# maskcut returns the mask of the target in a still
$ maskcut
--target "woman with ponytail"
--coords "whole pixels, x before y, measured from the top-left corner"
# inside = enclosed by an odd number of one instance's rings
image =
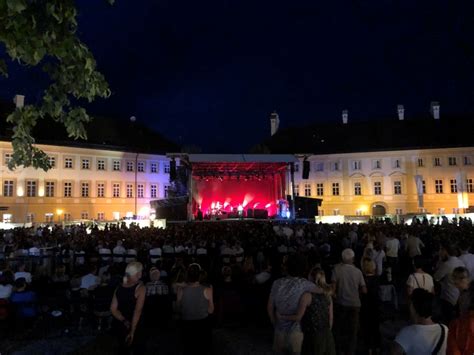
[[[142,322],[142,312],[146,294],[146,289],[140,280],[142,276],[143,265],[138,262],[132,262],[127,265],[123,282],[116,290],[113,297],[111,305],[111,312],[114,318],[114,328],[119,340],[119,354],[142,354],[145,352]]]

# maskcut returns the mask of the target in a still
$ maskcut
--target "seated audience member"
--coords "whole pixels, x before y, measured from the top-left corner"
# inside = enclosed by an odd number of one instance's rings
[[[469,306],[467,312],[461,314],[461,317],[451,322],[449,329],[447,350],[447,354],[452,355],[470,355],[474,354],[474,292],[470,292]]]
[[[20,278],[15,281],[15,290],[10,297],[10,301],[15,308],[15,313],[18,318],[23,319],[30,319],[36,317],[37,313],[36,304],[37,297],[35,292],[27,290],[27,284],[25,278]]]
[[[90,267],[90,272],[86,275],[81,278],[81,282],[80,287],[82,289],[91,290],[97,287],[100,283],[100,279],[97,275],[97,267],[94,265]]]
[[[31,283],[32,279],[32,276],[30,272],[26,271],[26,266],[25,264],[21,264],[18,266],[18,270],[15,274],[15,280],[19,279],[20,278],[24,278],[25,280],[28,284]]]
[[[169,287],[165,283],[160,280],[161,273],[160,272],[156,267],[152,267],[150,270],[150,280],[146,285],[146,296],[152,296],[156,295],[161,296],[165,296],[169,295]]]
[[[413,259],[413,267],[415,271],[408,277],[407,284],[407,294],[411,295],[413,291],[418,288],[422,288],[431,293],[434,293],[434,282],[432,276],[427,273],[423,270],[423,266],[425,265],[425,261],[422,257],[417,255]]]
[[[435,323],[432,320],[434,296],[426,290],[418,288],[412,292],[410,306],[410,314],[413,324],[402,329],[397,335],[392,348],[392,354],[420,355],[442,354],[446,354],[448,332],[448,328],[444,325]]]

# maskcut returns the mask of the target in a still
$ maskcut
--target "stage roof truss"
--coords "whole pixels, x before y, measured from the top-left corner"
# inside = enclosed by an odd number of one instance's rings
[[[227,163],[211,163],[208,162],[204,163],[192,163],[192,175],[200,177],[238,176],[270,176],[281,173],[286,171],[287,167],[287,163],[257,163],[253,162],[249,163],[237,163],[233,162]]]

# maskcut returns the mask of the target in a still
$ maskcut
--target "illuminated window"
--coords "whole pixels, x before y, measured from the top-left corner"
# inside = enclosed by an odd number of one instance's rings
[[[170,172],[170,164],[168,163],[164,163],[164,172],[165,174],[169,174]]]
[[[374,195],[381,195],[382,193],[382,185],[380,181],[376,181],[375,183],[374,181]]]
[[[448,165],[451,166],[455,166],[457,165],[457,161],[456,157],[448,157]]]
[[[395,195],[399,195],[402,194],[402,190],[401,181],[394,181],[394,193]]]
[[[126,187],[126,197],[129,198],[133,198],[133,185],[131,184],[127,184]]]
[[[36,181],[32,180],[27,180],[26,183],[26,196],[29,197],[36,197],[37,193],[37,185]]]
[[[444,214],[445,212],[445,208],[438,208],[438,214]]]
[[[114,183],[113,186],[113,197],[115,198],[119,198],[120,196],[120,184],[118,183]]]
[[[67,157],[65,158],[64,159],[64,168],[67,169],[73,169],[73,158]]]
[[[98,159],[97,162],[97,170],[101,171],[105,171],[106,169],[106,163],[105,159]]]
[[[11,153],[4,153],[4,165],[8,166],[9,162],[12,160],[13,156],[13,154]]]
[[[54,157],[50,157],[52,156],[48,157],[48,161],[50,168],[55,168],[56,166],[56,158]]]
[[[472,160],[470,156],[464,156],[463,161],[465,166],[466,165],[472,165]]]
[[[3,187],[3,196],[6,197],[13,197],[14,189],[14,181],[12,180],[4,180]]]
[[[64,218],[64,221],[67,222],[71,221],[72,219],[72,215],[69,213],[65,213],[63,214]]]
[[[126,171],[129,172],[133,172],[134,170],[134,162],[130,161],[127,161],[126,164]]]
[[[453,214],[459,214],[460,212],[460,208],[453,208]]]
[[[121,161],[119,160],[113,160],[113,171],[120,171],[121,169]]]
[[[87,211],[83,211],[82,213],[81,211],[81,219],[85,220],[89,219],[89,213]]]
[[[417,162],[418,167],[424,167],[424,162],[423,158],[419,158],[418,157]]]
[[[310,197],[311,195],[311,184],[305,184],[304,187],[304,191],[305,197]]]
[[[338,216],[340,212],[339,209],[334,209],[333,211],[333,215],[337,216],[337,214]]]
[[[54,197],[55,193],[55,182],[53,181],[46,181],[45,184],[45,197]]]
[[[98,183],[97,184],[97,197],[101,198],[105,197],[105,183],[101,182],[100,182]]]
[[[45,216],[45,222],[48,223],[53,223],[54,221],[54,214],[52,213],[46,213]]]
[[[145,172],[145,162],[143,161],[138,161],[137,164],[137,171],[140,172]]]
[[[435,182],[435,192],[438,194],[442,194],[443,192],[443,180],[439,179],[436,179]]]
[[[440,167],[441,165],[441,158],[437,157],[435,157],[434,160],[434,166],[436,167]]]
[[[142,184],[138,184],[137,187],[137,197],[140,198],[144,198],[144,185]]]
[[[324,194],[324,184],[322,183],[317,183],[316,186],[316,190],[317,196],[323,196]]]
[[[26,222],[29,223],[34,223],[35,219],[35,215],[32,213],[27,213],[26,218]]]
[[[402,215],[403,213],[402,209],[400,208],[396,208],[395,211],[396,215]]]
[[[64,197],[72,197],[72,182],[64,182]]]
[[[89,183],[87,182],[82,182],[81,185],[81,197],[89,197]]]
[[[83,158],[81,161],[81,168],[84,170],[89,170],[90,168],[90,159],[88,158]]]
[[[156,162],[152,162],[150,165],[150,172],[153,173],[158,173],[158,164]]]
[[[466,182],[466,189],[467,193],[474,193],[474,186],[473,179],[467,179]]]
[[[360,196],[361,194],[361,183],[359,182],[355,182],[354,185],[354,195]]]
[[[151,198],[157,198],[157,193],[158,189],[156,184],[152,184],[151,186],[150,184],[150,194]]]
[[[105,220],[105,213],[103,212],[98,212],[97,217],[98,220],[101,221]]]
[[[3,214],[3,223],[12,223],[13,217],[12,219],[12,214]]]
[[[335,182],[336,183],[332,183],[332,195],[337,196],[339,196],[340,192],[339,183]]]
[[[457,193],[457,183],[456,179],[451,179],[450,182],[450,189],[451,193]]]

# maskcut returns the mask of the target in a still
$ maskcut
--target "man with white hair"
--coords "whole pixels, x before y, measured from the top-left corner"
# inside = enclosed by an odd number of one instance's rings
[[[368,293],[362,272],[354,266],[354,251],[351,249],[345,249],[342,253],[342,263],[335,266],[332,275],[332,282],[336,297],[335,302],[335,330],[336,342],[339,349],[339,353],[350,354],[354,354],[356,349],[359,320],[359,314],[361,303],[359,293]]]

